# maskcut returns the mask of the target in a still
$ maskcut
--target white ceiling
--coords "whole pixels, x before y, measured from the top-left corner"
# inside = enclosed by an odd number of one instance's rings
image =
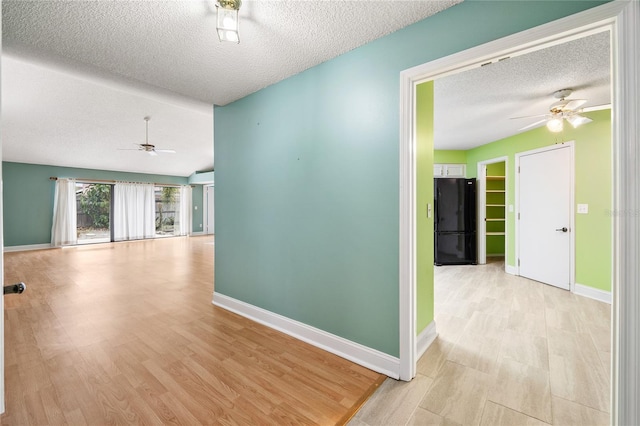
[[[180,176],[188,176],[197,171],[209,171],[213,169],[213,106],[157,92],[147,91],[89,77],[5,56],[2,63],[2,154],[5,161]],[[150,116],[149,129],[149,142],[160,149],[167,148],[176,150],[177,154],[160,154],[155,157],[140,151],[125,151],[119,149],[137,149],[135,145],[145,141],[145,116]]]
[[[215,0],[130,1],[19,1],[3,1],[3,46],[8,52],[23,51],[44,52],[166,89],[216,105],[224,105],[274,83],[443,10],[463,0],[431,1],[354,1],[333,0],[325,1],[244,1],[240,10],[240,44],[218,42],[216,31]]]
[[[610,36],[607,31],[520,56],[497,62],[465,72],[434,80],[434,137],[436,149],[448,149],[465,150],[517,134],[521,128],[537,121],[542,117],[526,119],[510,119],[516,117],[549,113],[549,105],[558,100],[552,96],[555,91],[566,88],[575,90],[568,99],[588,99],[583,108],[611,103],[610,74]]]
[[[158,1],[13,1],[2,1],[3,56],[2,91],[3,160],[8,161],[186,176],[196,171],[213,170],[213,104],[223,105],[260,89],[460,2],[460,0],[436,1],[245,1],[241,9],[240,44],[218,43],[215,31],[215,9],[212,1],[186,0]],[[508,120],[512,117],[546,113],[554,91],[564,88],[576,89],[571,97],[588,99],[586,106],[609,103],[609,39],[605,33],[436,80],[435,87],[435,141],[437,149],[466,149],[515,134],[522,127],[536,120]],[[151,115],[149,139],[156,147],[176,149],[177,153],[152,157],[139,151],[118,151],[144,141],[144,116]]]
[[[186,0],[158,1],[6,1],[2,2],[3,59],[2,90],[3,160],[18,162],[184,176],[213,169],[213,133],[212,104],[223,105],[422,19],[462,1],[244,1],[240,11],[240,44],[219,43],[216,35],[214,1]],[[152,157],[141,152],[119,150],[144,141],[144,117],[150,115],[149,141],[158,147],[175,149],[178,153]]]

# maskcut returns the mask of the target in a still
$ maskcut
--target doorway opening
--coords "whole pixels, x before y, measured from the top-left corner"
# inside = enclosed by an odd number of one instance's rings
[[[504,261],[507,250],[508,233],[507,220],[507,211],[510,205],[507,195],[508,182],[507,157],[501,157],[479,162],[477,167],[478,187],[478,264],[483,265],[487,263],[487,257]]]
[[[635,27],[638,7],[630,3],[613,3],[558,21],[543,25],[529,31],[502,39],[404,71],[401,76],[400,188],[400,345],[400,379],[409,380],[416,374],[416,327],[416,312],[416,243],[415,238],[416,214],[424,208],[416,204],[415,121],[415,113],[416,87],[421,83],[431,81],[441,76],[470,69],[506,56],[512,57],[603,31],[610,31],[613,39],[613,92],[617,97],[611,101],[618,109],[611,122],[613,170],[613,213],[636,205],[637,199],[623,200],[618,194],[631,194],[635,184],[632,171],[638,155],[631,147],[638,137],[634,130],[635,93],[638,89],[637,75],[633,72],[637,67]],[[614,293],[635,294],[637,290],[619,287],[619,283],[636,282],[636,271],[631,266],[630,255],[613,258],[612,269],[621,271],[609,279],[614,294],[612,308],[614,343],[621,337],[626,342],[637,342],[635,329],[622,332],[618,326],[628,312],[636,312],[635,299],[617,299]],[[629,416],[636,392],[632,382],[619,378],[616,373],[612,378],[612,418],[617,421],[617,410],[623,411]],[[638,235],[621,234],[621,229],[635,226],[632,217],[612,214],[613,223],[612,245],[618,253],[623,247],[626,253],[636,253]],[[617,342],[612,348],[612,371],[617,372],[619,368],[635,368],[626,362],[636,346],[625,343],[625,358],[621,358],[617,352],[621,346]],[[625,306],[624,310],[617,310],[617,302]]]
[[[208,185],[204,187],[203,198],[204,198],[203,203],[204,207],[203,209],[204,231],[203,229],[204,234],[210,235],[215,234],[215,189],[214,185]]]

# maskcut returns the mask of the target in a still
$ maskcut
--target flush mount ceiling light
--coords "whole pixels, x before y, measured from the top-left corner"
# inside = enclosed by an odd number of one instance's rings
[[[217,32],[219,39],[221,42],[225,41],[239,43],[239,20],[238,15],[241,4],[241,0],[218,0],[216,4],[217,14]]]

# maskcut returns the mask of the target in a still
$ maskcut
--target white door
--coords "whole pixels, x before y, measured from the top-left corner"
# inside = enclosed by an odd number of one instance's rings
[[[214,227],[215,222],[214,217],[215,217],[214,212],[215,212],[214,205],[215,207],[214,200],[214,186],[206,186],[206,206],[207,208],[205,221],[206,223],[205,234],[215,234],[215,225]]]
[[[563,144],[548,150],[519,155],[519,180],[518,191],[519,195],[518,224],[519,251],[518,255],[519,275],[564,289],[570,289],[572,260],[571,255],[571,243],[572,233],[571,224],[573,156],[571,145]]]

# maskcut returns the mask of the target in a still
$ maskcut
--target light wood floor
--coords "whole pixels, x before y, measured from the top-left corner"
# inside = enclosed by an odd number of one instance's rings
[[[24,294],[5,296],[5,349],[6,411],[0,421],[6,425],[97,424],[339,424],[345,422],[384,378],[376,373],[212,305],[214,237],[183,237],[145,241],[5,254],[5,284],[23,281],[29,286]]]
[[[504,273],[504,262],[475,266],[445,266],[436,268],[435,307],[438,337],[419,362],[417,376],[410,384],[387,379],[349,424],[354,426],[371,425],[547,425],[609,425],[610,363],[610,306],[546,285]]]

